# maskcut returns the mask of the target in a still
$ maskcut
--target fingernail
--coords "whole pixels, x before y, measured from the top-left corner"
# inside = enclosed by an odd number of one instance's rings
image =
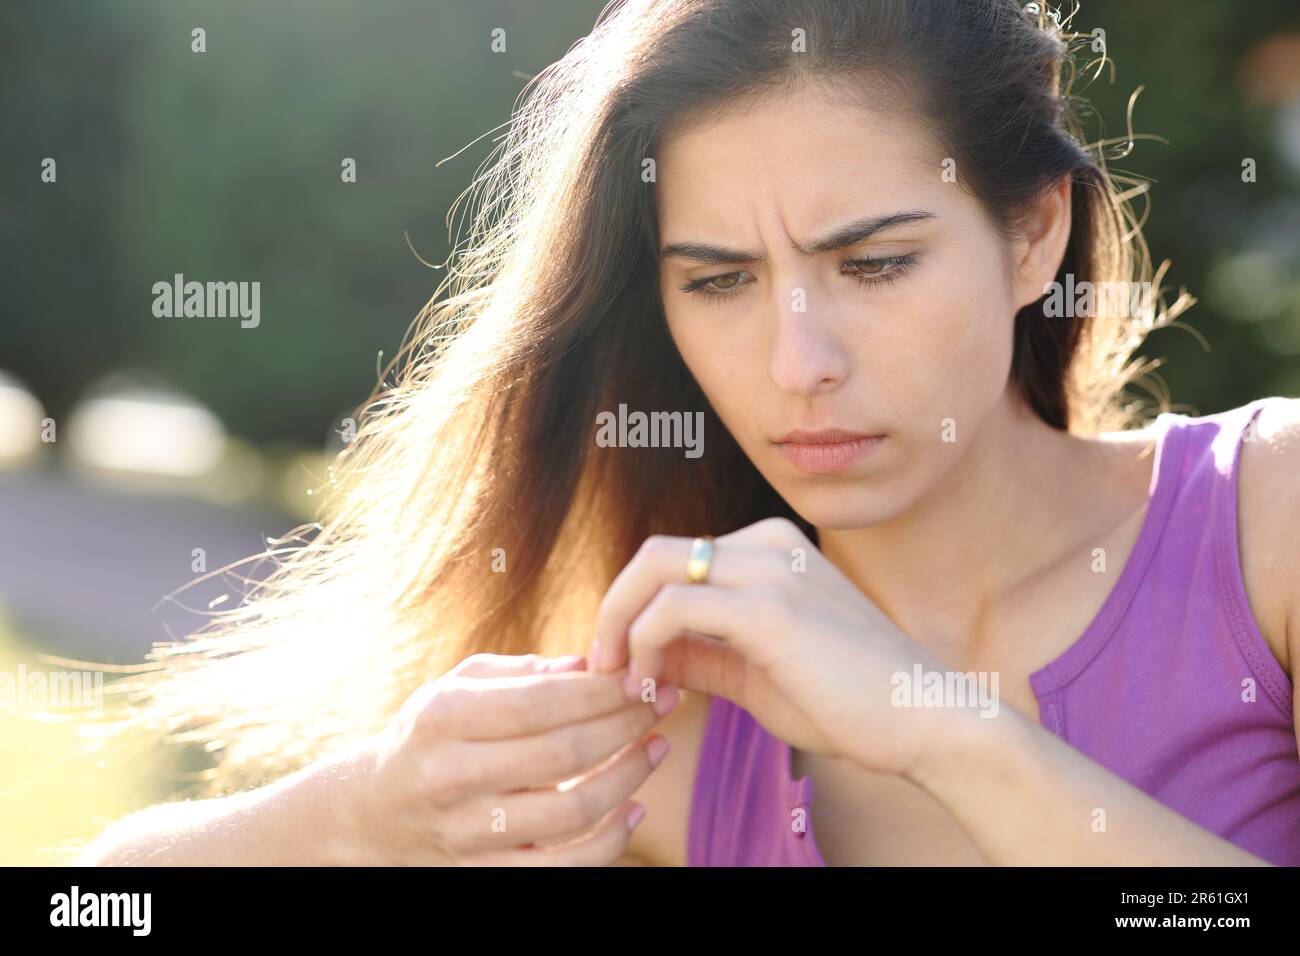
[[[661,717],[665,716],[674,709],[680,700],[680,693],[676,687],[670,684],[660,684],[656,690],[656,699],[654,703],[654,708],[657,714]]]
[[[641,676],[637,674],[636,666],[628,664],[628,675],[623,680],[623,689],[627,693],[629,700],[641,700],[643,694],[646,689],[641,687]]]
[[[587,658],[589,662],[588,669],[594,672],[599,671],[600,665],[600,650],[598,641],[593,641],[588,653]]]
[[[668,739],[662,736],[656,736],[647,746],[647,755],[652,767],[658,767],[669,749],[670,743]]]
[[[644,816],[646,812],[646,806],[638,802],[627,818],[628,830],[634,829]]]

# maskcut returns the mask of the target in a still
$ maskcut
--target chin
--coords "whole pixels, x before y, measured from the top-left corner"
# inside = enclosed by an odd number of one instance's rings
[[[790,494],[783,494],[784,499],[806,521],[822,530],[853,530],[886,522],[903,511],[906,504],[895,494],[889,493],[877,486],[871,486],[864,483],[848,483],[819,489],[801,488]]]

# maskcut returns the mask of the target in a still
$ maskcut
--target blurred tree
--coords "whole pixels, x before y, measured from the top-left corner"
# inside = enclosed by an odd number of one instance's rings
[[[0,88],[7,147],[0,155],[0,251],[6,282],[0,305],[0,366],[23,378],[52,413],[60,417],[97,377],[123,366],[143,366],[212,406],[234,434],[258,441],[289,439],[319,445],[336,415],[360,401],[374,383],[377,352],[388,357],[440,278],[412,256],[403,234],[426,260],[440,263],[448,253],[446,214],[496,140],[491,134],[439,168],[436,164],[505,121],[523,83],[588,31],[604,1],[390,0],[376,6],[335,0],[285,0],[272,6],[241,0],[216,6],[191,1],[88,5],[54,1],[0,8]],[[1112,167],[1152,179],[1147,233],[1155,260],[1173,259],[1168,283],[1185,286],[1201,300],[1183,319],[1208,339],[1212,352],[1183,330],[1157,332],[1145,349],[1170,360],[1161,373],[1176,399],[1206,413],[1267,393],[1300,393],[1300,289],[1296,277],[1300,173],[1278,150],[1279,109],[1242,80],[1244,65],[1263,42],[1300,31],[1298,5],[1285,0],[1240,5],[1084,0],[1075,29],[1103,28],[1116,71],[1081,86],[1104,123],[1092,135],[1122,136],[1129,95],[1140,85],[1133,128],[1168,141],[1141,140]],[[189,280],[261,281],[261,323],[243,330],[235,319],[157,319],[151,313],[151,286],[180,272]],[[57,183],[40,182],[41,161],[57,160]],[[1258,181],[1241,182],[1242,158],[1257,160]],[[507,52],[491,52],[492,28],[507,30]],[[191,51],[191,30],[206,30],[206,53]],[[343,159],[356,160],[356,183],[341,180]]]

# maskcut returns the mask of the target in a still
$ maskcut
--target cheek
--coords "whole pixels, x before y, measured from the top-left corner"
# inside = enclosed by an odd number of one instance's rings
[[[740,441],[745,431],[740,425],[751,415],[761,385],[752,380],[756,370],[764,368],[759,357],[747,351],[756,344],[751,338],[740,341],[725,335],[725,327],[708,321],[712,317],[706,314],[687,317],[668,317],[668,327],[670,336],[682,360],[724,425]]]
[[[711,356],[717,353],[716,343],[710,341],[706,329],[700,323],[690,322],[684,318],[668,314],[667,321],[670,336],[675,347],[683,362],[706,394],[710,393],[713,378]]]
[[[906,315],[900,316],[900,328],[870,361],[901,411],[912,421],[931,421],[971,412],[994,403],[1005,386],[1011,358],[1012,320],[1010,292],[1000,281],[1001,273],[994,263],[954,260],[935,264],[925,283],[917,283],[910,296]],[[893,353],[893,360],[880,360]]]

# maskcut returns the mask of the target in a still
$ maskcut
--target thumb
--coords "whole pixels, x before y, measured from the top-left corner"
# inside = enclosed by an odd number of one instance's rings
[[[588,669],[587,655],[566,655],[564,656],[544,659],[543,669],[548,672],[561,672],[583,670]]]
[[[558,657],[549,657],[534,653],[522,655],[503,655],[487,653],[478,653],[467,658],[452,670],[459,676],[477,678],[500,678],[533,676],[545,673],[580,670],[585,667],[585,657],[577,655]]]

